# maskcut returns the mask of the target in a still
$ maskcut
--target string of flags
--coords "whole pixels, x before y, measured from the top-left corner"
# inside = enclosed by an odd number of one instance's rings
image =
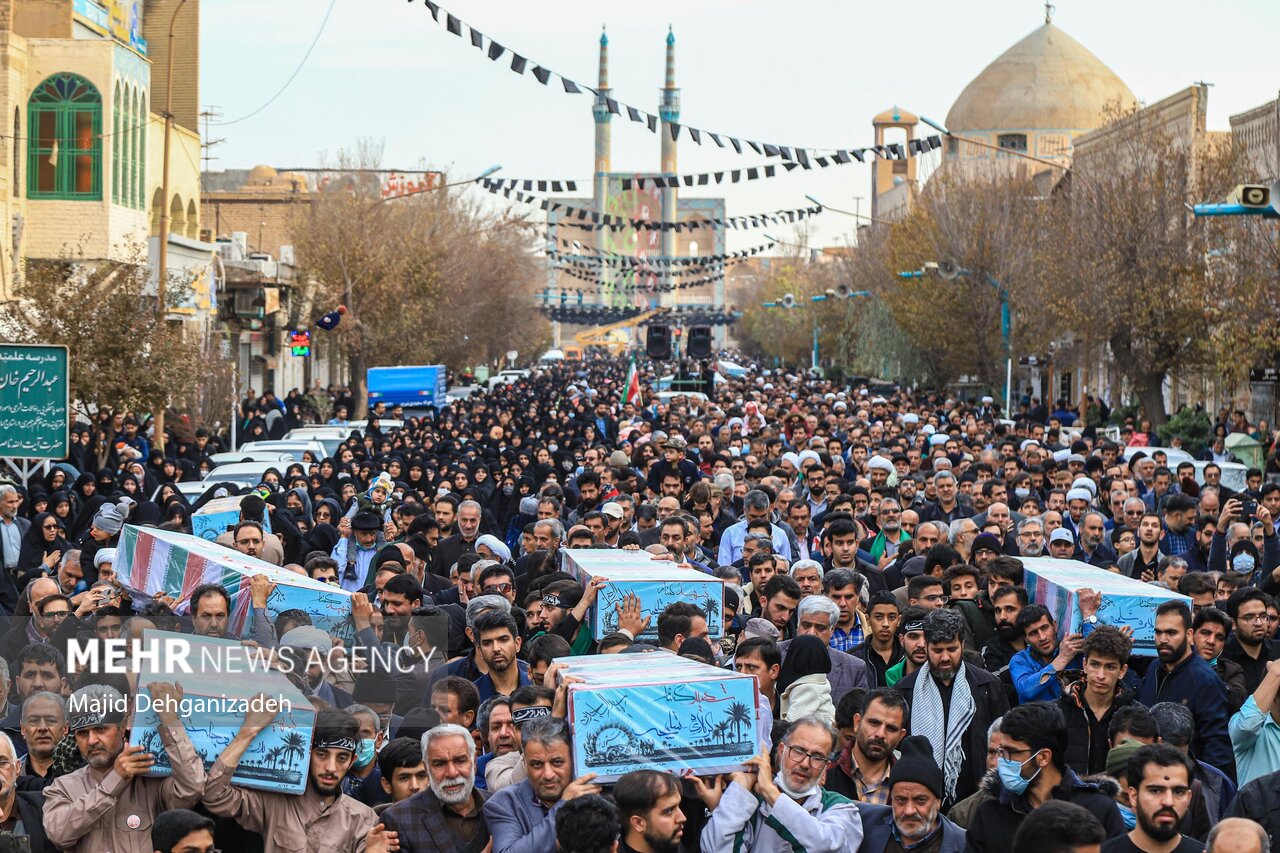
[[[443,13],[445,29],[456,37],[468,39],[472,46],[496,62],[510,55],[509,69],[521,77],[528,73],[546,87],[554,76],[566,94],[591,93],[612,114],[621,116],[624,109],[630,121],[647,127],[651,133],[658,133],[660,125],[665,124],[672,139],[677,141],[683,129],[695,144],[702,146],[704,137],[720,148],[732,147],[739,155],[748,147],[758,155],[796,162],[807,169],[811,158],[822,157],[848,163],[849,158],[862,161],[862,157],[854,157],[854,151],[871,152],[884,159],[905,159],[912,154],[922,154],[940,147],[942,142],[938,136],[909,140],[905,145],[897,143],[860,149],[845,149],[791,146],[756,141],[694,127],[675,121],[665,121],[658,115],[629,105],[602,93],[594,87],[579,83],[527,58],[490,38],[463,21],[433,0],[423,0],[433,20],[439,25]]]
[[[762,213],[720,218],[701,219],[685,222],[633,219],[604,214],[510,189],[501,189],[487,179],[481,179],[480,184],[491,193],[537,207],[548,212],[562,213],[578,221],[563,223],[573,227],[588,230],[607,228],[614,230],[624,229],[673,231],[680,233],[710,228],[749,229],[775,224],[793,223],[821,214],[824,209],[821,205]]]
[[[619,293],[652,292],[667,292],[694,288],[717,282],[724,279],[724,271],[695,280],[667,283],[653,283],[657,276],[650,276],[650,282],[621,283],[614,281],[608,281],[569,269],[562,269],[560,272],[587,283],[595,286],[597,291],[606,290]],[[561,287],[561,292],[571,292]],[[580,289],[580,292],[586,293],[586,289]]]
[[[759,166],[675,175],[654,175],[619,178],[621,191],[704,186],[768,179],[787,174],[798,168],[812,171],[814,163],[820,168],[840,166],[854,162],[863,163],[869,158],[905,159],[906,154],[901,154],[902,144],[896,143],[890,145],[842,150],[830,156],[817,156],[804,162],[789,160],[776,164],[763,164]],[[574,180],[505,178],[489,181],[504,189],[522,189],[527,192],[576,192],[579,182]],[[910,141],[920,143],[928,150],[941,147],[941,136],[934,136]]]
[[[548,249],[548,254],[558,254],[566,257],[581,256],[583,253],[617,259],[626,264],[638,263],[657,266],[671,266],[698,265],[754,256],[769,250],[776,246],[776,241],[770,241],[765,244],[734,252],[715,255],[679,256],[650,256],[642,257],[614,252],[584,245],[580,241],[556,237],[548,232],[544,238],[573,250],[572,252],[562,252],[554,248]]]
[[[677,276],[693,275],[716,269],[723,269],[744,262],[747,258],[740,258],[718,261],[702,265],[673,268],[656,269],[646,263],[647,259],[640,256],[628,259],[618,258],[586,258],[558,253],[553,250],[546,253],[553,261],[553,268],[560,269],[567,267],[592,270],[603,272],[610,267],[615,275],[621,275],[641,273],[651,273],[656,275]]]

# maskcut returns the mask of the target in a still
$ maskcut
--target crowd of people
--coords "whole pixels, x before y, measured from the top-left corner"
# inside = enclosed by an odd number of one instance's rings
[[[970,403],[944,393],[884,392],[776,370],[715,384],[713,395],[627,396],[625,363],[594,357],[546,367],[418,418],[378,405],[333,455],[269,470],[251,490],[219,482],[211,454],[232,448],[228,436],[178,421],[160,450],[148,422],[108,412],[74,433],[71,457],[34,481],[0,486],[0,851],[472,851],[476,853],[826,851],[1105,851],[1266,853],[1280,834],[1280,484],[1251,469],[1240,492],[1223,484],[1221,462],[1172,464],[1140,420],[1113,442],[1102,432],[1095,403],[1079,413],[1027,399],[1010,420],[987,397]],[[240,517],[219,544],[351,593],[350,667],[314,666],[291,678],[316,709],[305,792],[297,796],[233,784],[236,767],[277,711],[250,711],[213,760],[201,760],[177,714],[159,714],[165,776],[152,773],[160,756],[129,745],[136,681],[68,664],[68,643],[140,638],[147,628],[237,640],[267,657],[287,649],[330,653],[337,642],[302,610],[270,610],[271,580],[254,576],[244,637],[231,636],[231,595],[214,583],[147,597],[114,571],[125,524],[190,533],[192,512],[221,495],[240,495]],[[606,784],[575,770],[564,658],[612,654],[679,655],[756,677],[760,752],[736,772],[701,777],[681,768],[638,769]],[[618,605],[618,631],[594,637],[587,615],[601,587],[564,570],[566,549],[629,549],[722,579],[724,636],[710,636],[706,611],[683,600],[646,615],[634,599]],[[1102,622],[1103,592],[1087,586],[1074,592],[1071,633],[1027,585],[1025,559],[1062,559],[1137,580],[1167,599],[1151,615],[1156,656],[1135,655],[1132,631]],[[306,420],[298,394],[248,396],[240,438],[268,438]],[[422,665],[394,672],[361,665],[371,649],[413,650]],[[334,389],[333,423],[357,409],[346,390]],[[177,485],[208,474],[203,495],[191,501]],[[180,683],[151,683],[151,697],[181,697]],[[1224,412],[1223,432],[1254,429]],[[655,623],[656,642],[636,640]]]

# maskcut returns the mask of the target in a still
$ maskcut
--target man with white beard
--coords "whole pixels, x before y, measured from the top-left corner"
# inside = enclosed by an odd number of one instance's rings
[[[712,814],[701,835],[701,850],[705,853],[779,853],[796,849],[817,853],[858,850],[864,835],[858,809],[852,801],[820,787],[824,774],[841,743],[840,733],[819,717],[806,716],[796,720],[786,732],[776,753],[781,767],[775,775],[769,756],[763,753],[749,760],[747,771],[731,774],[731,782],[716,803],[709,802],[705,792],[699,792]]]
[[[861,802],[857,806],[861,814],[865,836],[860,851],[886,851],[892,849],[928,850],[937,853],[963,853],[966,844],[964,830],[939,814],[945,787],[943,775],[934,758],[931,744],[926,737],[914,736],[903,739],[900,745],[900,757],[894,764],[890,774],[889,806]],[[899,846],[890,847],[892,841]]]
[[[422,735],[422,749],[428,773],[429,787],[387,809],[380,817],[388,830],[398,833],[400,853],[421,853],[444,850],[478,853],[486,848],[490,841],[490,834],[482,810],[488,794],[475,788],[475,741],[467,730],[455,724],[441,724]]]

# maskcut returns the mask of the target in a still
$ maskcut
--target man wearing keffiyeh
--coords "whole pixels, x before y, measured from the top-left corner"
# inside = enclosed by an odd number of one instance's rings
[[[927,659],[924,666],[897,684],[911,706],[911,735],[925,735],[933,746],[935,760],[943,771],[945,785],[944,808],[975,792],[985,770],[985,736],[990,723],[1008,711],[1008,700],[998,679],[980,668],[965,663],[963,657],[963,615],[944,607],[929,613],[924,620]]]

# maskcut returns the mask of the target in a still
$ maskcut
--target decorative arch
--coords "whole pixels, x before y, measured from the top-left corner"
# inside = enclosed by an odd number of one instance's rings
[[[122,191],[121,176],[124,139],[121,134],[124,125],[122,103],[122,87],[118,80],[114,86],[113,109],[113,132],[111,145],[112,151],[112,202],[116,204],[122,204]]]
[[[130,190],[128,206],[136,208],[141,204],[142,191],[138,179],[138,150],[139,130],[138,97],[136,87],[131,87],[130,94],[130,123],[128,135],[130,140],[129,181]]]
[[[94,85],[79,75],[61,72],[46,79],[36,87],[28,101],[28,197],[38,199],[102,200],[102,96]]]
[[[169,234],[181,234],[185,233],[185,209],[181,197],[175,194],[170,205],[170,213]],[[167,234],[162,236],[167,239]]]
[[[193,239],[198,239],[199,234],[198,227],[198,211],[193,198],[187,204],[186,222],[187,220],[186,236]]]
[[[138,156],[138,164],[140,179],[137,208],[145,210],[145,189],[148,184],[147,175],[147,157],[149,142],[150,115],[148,110],[146,90],[140,90],[140,114],[139,121],[141,125],[140,131],[141,135]]]
[[[162,213],[164,205],[164,199],[162,193],[162,188],[157,188],[153,195],[151,203],[151,223],[150,232],[152,236],[160,235],[162,224]]]

